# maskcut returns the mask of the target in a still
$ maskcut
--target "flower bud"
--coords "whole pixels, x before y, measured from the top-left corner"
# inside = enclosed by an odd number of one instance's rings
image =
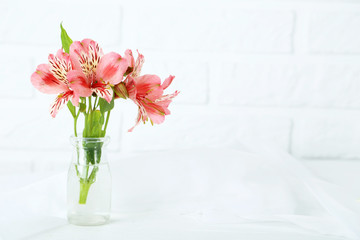
[[[115,98],[121,98],[125,99],[129,97],[128,92],[124,83],[125,82],[120,82],[120,83],[115,86],[114,85]]]
[[[86,110],[86,104],[82,103],[79,103],[79,111],[81,112],[85,112]]]

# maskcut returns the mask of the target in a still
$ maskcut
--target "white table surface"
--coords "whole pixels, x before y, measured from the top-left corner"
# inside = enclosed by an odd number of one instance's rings
[[[3,239],[55,240],[72,239],[120,239],[133,240],[156,239],[172,239],[177,240],[190,239],[188,240],[197,239],[218,240],[222,239],[233,240],[243,239],[252,240],[290,240],[343,240],[344,238],[314,233],[310,231],[307,232],[289,224],[278,223],[274,223],[230,224],[224,224],[218,223],[214,224],[204,223],[198,221],[187,217],[155,212],[145,212],[143,213],[114,213],[109,224],[103,226],[87,227],[70,225],[64,218],[44,217],[24,219],[10,225],[7,231],[3,236]]]
[[[0,239],[5,240],[30,239],[38,240],[47,239],[121,239],[125,240],[180,239],[190,240],[195,239],[229,239],[266,240],[297,239],[311,240],[334,239],[356,239],[356,235],[330,229],[331,223],[322,227],[316,219],[303,220],[297,221],[296,217],[300,218],[304,216],[285,213],[294,206],[275,207],[282,213],[276,217],[264,213],[264,218],[257,217],[250,221],[244,213],[248,214],[247,205],[252,205],[252,199],[245,199],[236,206],[237,202],[230,200],[216,199],[217,195],[213,195],[216,204],[211,206],[212,198],[204,202],[194,200],[189,203],[189,198],[181,197],[193,184],[201,189],[206,188],[207,184],[225,186],[221,181],[245,181],[242,175],[248,176],[248,170],[256,172],[268,164],[268,162],[253,164],[252,156],[256,155],[234,150],[213,152],[201,150],[196,150],[185,153],[173,152],[150,154],[147,158],[143,156],[127,158],[117,162],[112,162],[114,188],[112,217],[110,223],[102,226],[90,227],[75,226],[67,223],[66,216],[66,172],[55,175],[51,173],[23,175],[19,176],[11,175],[0,176],[0,192],[2,196],[0,200]],[[276,195],[286,190],[286,179],[280,179],[274,182],[276,191],[279,183],[285,182],[280,192],[275,192],[273,198],[266,202],[270,206],[255,205],[251,206],[254,213],[273,210],[272,202],[277,203]],[[254,198],[254,202],[258,201],[257,196],[263,190],[258,188],[251,192],[253,188],[247,189],[247,184],[241,191],[247,191]],[[266,175],[263,180],[261,175],[267,174],[267,167],[264,173],[256,177],[256,181],[262,184],[267,183]],[[286,193],[277,199],[286,205],[288,200]],[[307,227],[315,220],[318,225],[316,230]],[[230,184],[234,192],[238,191],[237,184]],[[264,186],[265,195],[272,192],[265,189],[272,185]],[[349,225],[357,221],[349,218]],[[227,166],[226,170],[219,171],[223,166]],[[209,187],[210,195],[215,193]],[[270,169],[274,169],[277,163],[272,165]],[[234,157],[234,161],[226,160]],[[177,171],[182,173],[174,176]],[[236,179],[238,171],[240,178]],[[143,201],[145,195],[148,199]],[[196,187],[191,191],[197,191]],[[341,206],[339,212],[341,218]],[[319,194],[320,198],[324,195]]]

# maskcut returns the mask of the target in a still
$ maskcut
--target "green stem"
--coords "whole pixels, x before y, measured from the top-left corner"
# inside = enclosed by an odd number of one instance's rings
[[[80,109],[78,112],[79,113],[77,113],[75,118],[74,119],[74,134],[76,138],[77,136],[77,121],[80,113]]]
[[[89,114],[92,109],[91,96],[88,97],[89,103],[89,104],[88,112]]]
[[[105,124],[104,129],[104,133],[106,133],[106,131],[109,119],[111,110],[107,112],[107,115]]]
[[[80,182],[80,191],[79,200],[79,204],[86,204],[88,194],[91,184],[92,183],[86,182]]]
[[[86,165],[86,171],[85,178],[87,181],[88,176],[89,166],[88,165],[90,164],[87,159],[86,163],[87,167]]]
[[[84,137],[91,137],[90,134],[91,136],[92,126],[92,111],[93,113],[92,109],[91,96],[89,96],[88,99],[88,111],[86,115],[85,113],[85,122]]]
[[[87,165],[86,168],[86,177],[81,179],[80,180],[80,191],[79,200],[79,204],[86,204],[88,193],[91,186],[96,180],[96,174],[98,170],[98,166],[95,165],[92,170],[91,174],[88,176],[89,165]]]
[[[96,97],[94,102],[93,111],[95,111],[97,103],[98,97]]]

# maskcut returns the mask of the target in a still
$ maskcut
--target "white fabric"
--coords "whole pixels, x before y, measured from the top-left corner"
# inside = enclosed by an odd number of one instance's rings
[[[337,187],[316,178],[298,161],[285,153],[275,151],[270,148],[253,149],[238,143],[216,148],[203,148],[139,154],[135,156],[120,157],[110,160],[113,180],[113,215],[111,224],[93,228],[84,228],[68,225],[66,221],[66,173],[44,178],[31,184],[16,188],[2,192],[0,202],[0,235],[4,240],[13,239],[86,239],[98,239],[101,235],[93,234],[95,230],[102,232],[102,239],[129,239],[238,239],[242,237],[246,239],[360,239],[360,217],[359,202],[349,197]]]

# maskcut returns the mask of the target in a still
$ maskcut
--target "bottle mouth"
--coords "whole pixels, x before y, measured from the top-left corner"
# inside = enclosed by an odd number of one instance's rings
[[[102,145],[107,145],[109,143],[110,139],[110,137],[108,136],[97,138],[93,138],[75,137],[73,134],[70,138],[70,142],[75,146],[79,144],[80,143],[102,143]]]

